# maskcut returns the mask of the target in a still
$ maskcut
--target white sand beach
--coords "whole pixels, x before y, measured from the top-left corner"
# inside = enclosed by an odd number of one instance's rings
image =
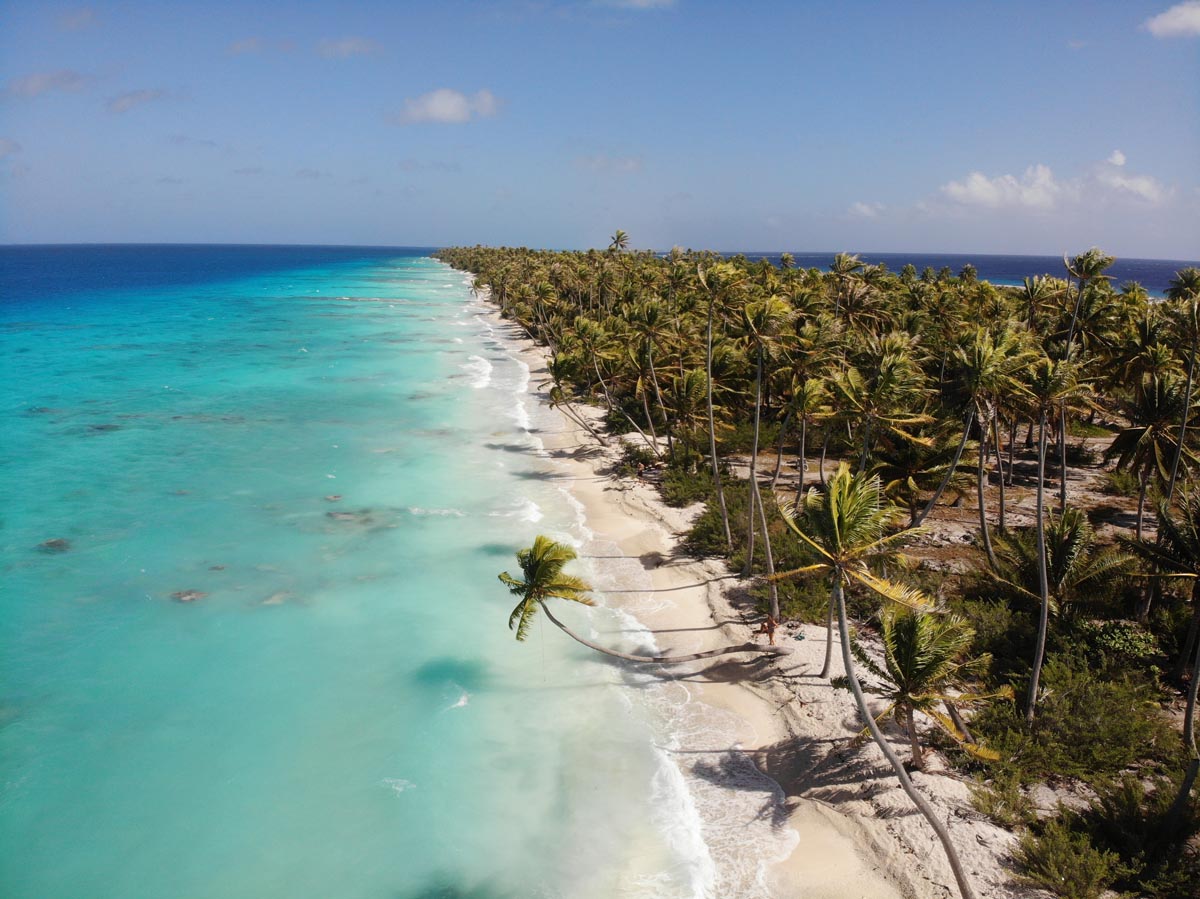
[[[779,899],[928,899],[953,895],[953,878],[934,834],[900,789],[884,758],[871,741],[854,741],[861,728],[851,694],[817,677],[824,655],[825,628],[811,625],[783,626],[776,639],[793,652],[777,659],[742,655],[660,668],[661,675],[685,681],[693,696],[713,708],[733,713],[741,725],[736,741],[716,747],[701,734],[674,755],[686,774],[719,781],[722,770],[746,758],[781,787],[761,811],[778,827],[794,830],[794,850],[764,873],[763,888]],[[681,510],[665,506],[652,485],[610,474],[621,447],[616,438],[601,452],[594,439],[564,413],[557,416],[561,429],[539,435],[548,451],[568,470],[564,481],[585,510],[587,526],[599,539],[617,545],[628,559],[640,560],[651,578],[655,602],[647,603],[612,592],[603,603],[632,612],[653,633],[663,653],[683,654],[766,637],[756,636],[752,610],[738,608],[724,589],[736,581],[718,560],[696,560],[677,553],[680,537],[700,507]],[[1013,898],[1028,894],[1013,885],[1003,861],[1016,839],[971,808],[969,786],[930,753],[927,772],[912,775],[918,787],[949,820],[951,833],[980,895]],[[493,315],[497,335],[515,342],[531,370],[530,385],[539,401],[549,402],[534,386],[547,381],[544,349],[527,340],[518,328]],[[901,735],[893,728],[891,734],[902,757],[908,752]],[[576,406],[574,410],[598,419],[599,410]],[[843,671],[835,650],[834,677]]]

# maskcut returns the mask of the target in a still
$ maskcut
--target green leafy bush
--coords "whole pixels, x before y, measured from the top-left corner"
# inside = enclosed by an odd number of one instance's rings
[[[1102,488],[1105,493],[1111,495],[1130,497],[1137,497],[1140,487],[1137,477],[1127,469],[1125,470],[1107,472],[1104,474]]]
[[[1000,771],[990,783],[973,786],[971,792],[971,801],[974,808],[1002,827],[1013,828],[1019,825],[1029,825],[1036,820],[1035,810],[1032,802],[1023,791],[1019,779],[1010,772]]]
[[[702,468],[694,473],[675,467],[665,470],[659,485],[659,492],[666,504],[673,507],[685,507],[697,502],[706,502],[712,498],[714,491],[711,471]]]
[[[1087,834],[1075,830],[1065,819],[1053,819],[1022,835],[1015,857],[1021,872],[1021,879],[1028,884],[1047,890],[1064,899],[1097,899],[1120,875],[1120,859],[1116,853],[1099,850],[1093,846]]]
[[[1050,658],[1042,672],[1043,695],[1033,727],[1027,729],[1022,715],[1014,706],[1001,704],[986,708],[977,715],[972,726],[1003,756],[1000,764],[1027,782],[1054,777],[1075,777],[1087,783],[1101,783],[1139,761],[1168,759],[1177,749],[1179,741],[1158,712],[1149,687],[1127,676],[1106,680],[1100,678],[1079,659]]]

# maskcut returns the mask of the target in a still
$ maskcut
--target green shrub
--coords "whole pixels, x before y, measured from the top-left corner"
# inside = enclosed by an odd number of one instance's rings
[[[1136,497],[1140,489],[1137,477],[1128,470],[1116,470],[1104,473],[1102,487],[1103,492],[1110,495],[1129,497]]]
[[[638,472],[638,465],[649,466],[655,463],[656,459],[653,453],[648,447],[641,443],[626,442],[623,447],[620,461],[616,465],[616,473],[623,477],[636,477]]]
[[[659,492],[666,504],[673,507],[685,507],[697,502],[709,501],[714,491],[711,470],[701,468],[695,473],[679,468],[667,468],[659,485]]]
[[[1179,739],[1165,723],[1148,687],[1128,676],[1104,680],[1079,659],[1048,658],[1042,673],[1043,696],[1032,728],[1027,728],[1019,711],[1013,705],[1001,704],[984,708],[976,717],[972,727],[1003,757],[998,764],[1028,782],[1055,777],[1074,777],[1088,783],[1101,783],[1139,761],[1168,759],[1178,751]]]
[[[1021,879],[1028,884],[1047,890],[1064,899],[1097,899],[1120,875],[1119,858],[1115,853],[1096,849],[1087,835],[1071,827],[1066,818],[1053,819],[1022,835],[1015,857],[1021,872]]]
[[[1023,791],[1018,777],[1009,772],[1000,771],[990,783],[973,786],[971,792],[971,801],[974,808],[998,825],[1011,829],[1019,825],[1029,825],[1036,820],[1035,810],[1032,802]]]
[[[1080,622],[1078,629],[1081,635],[1087,642],[1093,658],[1101,664],[1116,663],[1126,667],[1130,662],[1143,663],[1134,667],[1145,668],[1145,663],[1160,656],[1158,642],[1154,635],[1136,622],[1120,620],[1110,620],[1097,622],[1089,621]]]

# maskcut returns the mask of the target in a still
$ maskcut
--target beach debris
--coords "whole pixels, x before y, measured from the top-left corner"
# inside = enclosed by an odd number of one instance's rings
[[[180,602],[191,602],[208,597],[208,593],[201,591],[189,589],[175,592],[171,594],[172,598]]]
[[[71,548],[71,541],[65,538],[53,538],[40,543],[37,548],[41,552],[54,554],[68,552]]]
[[[277,591],[262,601],[261,605],[281,605],[293,595],[288,591]]]
[[[324,497],[325,501],[330,502],[338,502],[343,498],[342,495],[336,494],[331,494]]]

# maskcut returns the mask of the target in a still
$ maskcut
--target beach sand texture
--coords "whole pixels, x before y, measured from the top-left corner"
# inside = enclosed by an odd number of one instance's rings
[[[783,626],[776,639],[794,652],[778,659],[740,655],[721,660],[659,667],[656,675],[683,684],[710,714],[733,716],[737,738],[715,746],[703,727],[687,733],[672,755],[693,790],[757,790],[762,801],[757,820],[744,826],[768,822],[775,832],[785,831],[791,852],[766,862],[755,878],[766,895],[783,899],[922,899],[955,895],[953,878],[932,831],[900,789],[880,751],[869,741],[853,741],[861,728],[851,694],[816,677],[824,657],[825,628],[811,625]],[[700,508],[676,509],[664,505],[653,486],[610,474],[622,444],[612,437],[606,450],[564,413],[557,415],[558,429],[538,434],[548,454],[563,466],[563,483],[582,506],[595,543],[615,545],[624,559],[638,561],[648,574],[653,592],[603,590],[604,604],[631,613],[652,632],[662,653],[685,654],[763,638],[754,634],[755,626],[726,593],[734,579],[718,560],[696,560],[679,553],[680,538]],[[969,784],[944,769],[931,751],[928,773],[914,773],[914,780],[946,818],[961,856],[981,896],[1016,897],[1028,894],[1014,886],[1004,863],[1016,839],[971,809]],[[493,314],[495,333],[519,346],[536,400],[549,404],[535,386],[549,381],[544,349],[531,343],[520,329]],[[741,826],[735,821],[705,821],[705,839],[718,866],[737,866],[735,834],[715,834],[716,829]],[[574,410],[598,422],[601,410],[575,405]],[[906,740],[893,729],[891,735],[902,757],[907,755]],[[833,677],[843,673],[835,645]]]

